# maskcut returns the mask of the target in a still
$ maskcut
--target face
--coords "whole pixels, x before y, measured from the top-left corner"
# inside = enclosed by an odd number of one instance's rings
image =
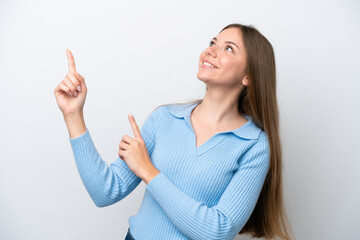
[[[232,87],[241,85],[247,85],[248,82],[245,70],[246,66],[246,53],[241,34],[241,31],[236,28],[229,28],[224,30],[212,39],[207,49],[206,49],[201,53],[199,61],[199,70],[197,76],[198,79],[204,82],[208,85],[210,84],[215,85],[222,85]]]

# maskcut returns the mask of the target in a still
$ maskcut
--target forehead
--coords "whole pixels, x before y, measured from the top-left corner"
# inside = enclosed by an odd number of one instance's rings
[[[242,42],[241,32],[239,29],[232,27],[227,29],[226,29],[219,33],[216,38],[221,41],[232,41],[232,42],[241,44]]]

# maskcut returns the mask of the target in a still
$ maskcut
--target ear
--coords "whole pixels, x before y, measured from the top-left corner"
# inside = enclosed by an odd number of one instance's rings
[[[242,85],[247,86],[249,85],[249,80],[247,76],[246,76],[242,79],[241,83],[242,81]]]

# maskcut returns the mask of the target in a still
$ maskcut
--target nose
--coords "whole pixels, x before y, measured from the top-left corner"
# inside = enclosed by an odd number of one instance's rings
[[[206,50],[206,55],[211,55],[212,57],[216,57],[216,51],[214,46],[209,46]]]

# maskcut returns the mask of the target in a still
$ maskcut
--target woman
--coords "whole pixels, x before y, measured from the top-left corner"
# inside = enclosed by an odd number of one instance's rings
[[[101,158],[94,145],[83,118],[83,108],[87,91],[84,79],[76,70],[72,54],[68,50],[69,73],[54,91],[58,105],[62,112],[69,132],[69,138],[80,175],[87,190],[97,206],[102,207],[116,203],[132,192],[142,180],[147,185],[143,201],[137,214],[130,217],[127,239],[233,239],[237,234],[248,233],[255,237],[290,239],[282,192],[282,164],[276,91],[275,62],[273,48],[266,38],[253,27],[230,23],[210,43],[208,48],[200,54],[197,78],[207,84],[205,98],[188,103],[161,105],[153,110],[140,131],[133,116],[129,113],[129,119],[135,138],[124,135],[119,145],[118,157],[109,167]]]

